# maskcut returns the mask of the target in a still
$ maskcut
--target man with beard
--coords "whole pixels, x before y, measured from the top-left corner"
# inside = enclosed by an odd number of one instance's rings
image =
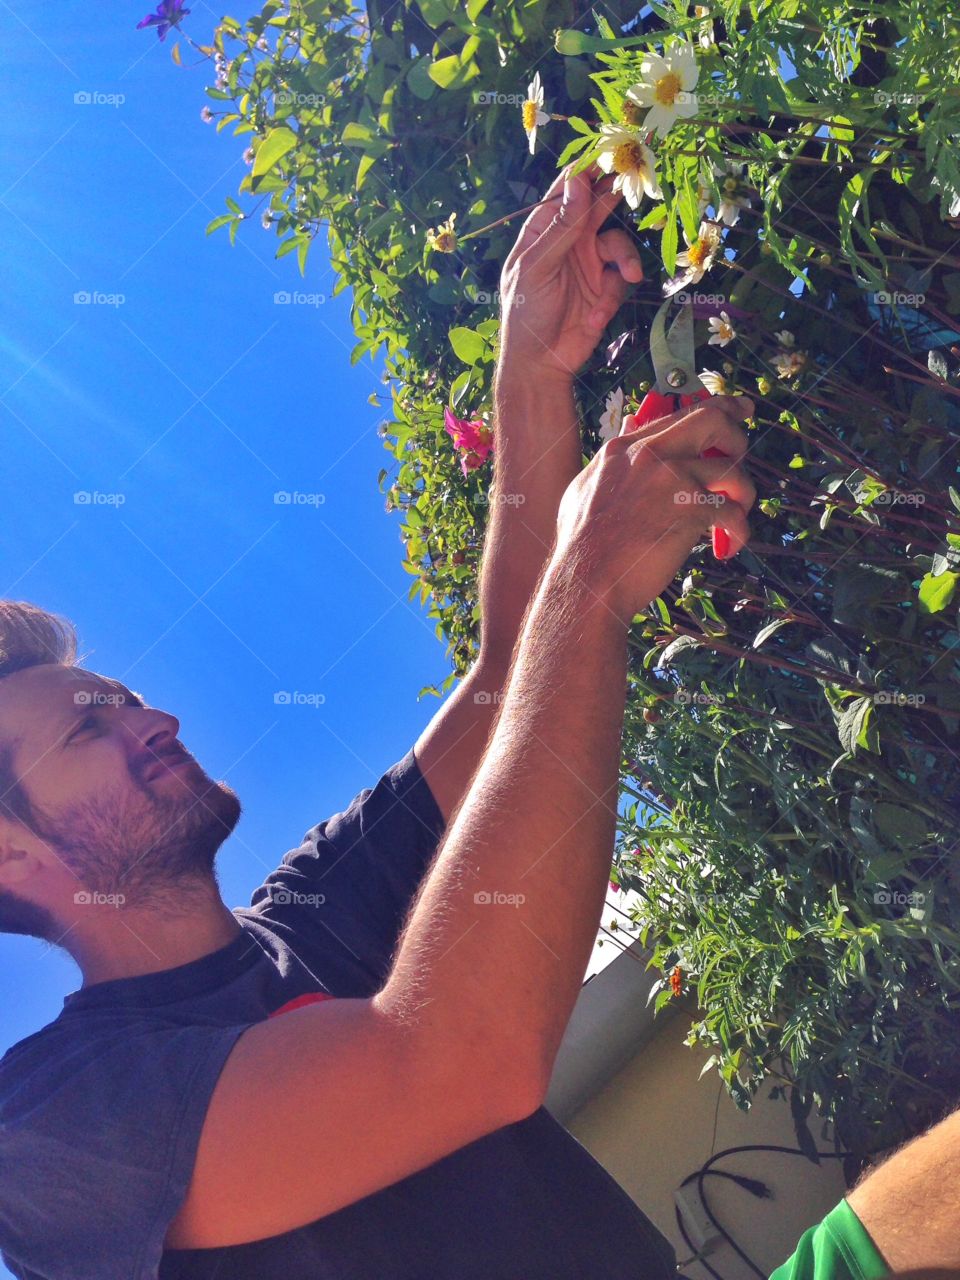
[[[726,529],[732,555],[745,545],[755,490],[743,467],[749,399],[725,396],[643,427],[629,420],[583,469],[573,381],[641,270],[630,235],[600,228],[619,199],[596,174],[562,175],[526,222],[502,273],[502,354],[497,373],[496,479],[491,514],[481,578],[482,638],[477,663],[405,756],[339,814],[313,827],[253,894],[250,907],[228,910],[218,893],[214,857],[241,814],[236,794],[208,777],[179,741],[179,722],[117,681],[78,667],[71,625],[24,602],[0,602],[0,929],[43,937],[73,956],[84,978],[55,1021],[12,1047],[0,1062],[0,1251],[18,1280],[267,1280],[666,1280],[675,1274],[674,1250],[624,1192],[542,1106],[555,1057],[581,985],[602,910],[614,838],[629,626],[634,615],[666,586],[713,522]],[[863,1198],[864,1218],[829,1224],[849,1242],[849,1269],[817,1273],[866,1279],[886,1272],[867,1230],[892,1264],[960,1262],[945,1205],[918,1197],[909,1177],[939,1166],[942,1184],[960,1186],[952,1129],[912,1162]],[[922,1257],[902,1223],[887,1222],[891,1194],[924,1235]],[[822,1244],[808,1242],[791,1275],[811,1275]]]

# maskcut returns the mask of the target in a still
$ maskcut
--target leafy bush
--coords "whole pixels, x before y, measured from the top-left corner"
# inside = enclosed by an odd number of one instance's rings
[[[602,156],[628,180],[639,159],[656,194],[621,206],[620,221],[635,227],[647,278],[578,378],[586,456],[598,448],[601,410],[617,418],[620,387],[631,404],[650,376],[644,337],[664,287],[694,307],[701,349],[715,355],[710,387],[746,390],[756,403],[750,464],[759,492],[750,547],[729,563],[698,547],[689,571],[635,620],[622,780],[625,801],[615,874],[638,893],[637,919],[665,976],[658,1007],[686,984],[703,1011],[689,1038],[712,1047],[723,1080],[744,1107],[767,1077],[790,1096],[802,1141],[811,1100],[836,1122],[836,1138],[858,1156],[898,1141],[938,1116],[960,1094],[957,839],[960,697],[956,587],[960,573],[960,498],[957,493],[960,166],[953,141],[960,126],[960,28],[947,3],[717,3],[707,8],[604,6],[604,17],[571,0],[372,3],[362,13],[343,0],[271,0],[245,25],[225,17],[204,52],[218,60],[209,115],[249,141],[251,170],[217,225],[230,231],[258,213],[304,272],[311,244],[325,226],[338,285],[353,289],[354,361],[383,352],[392,404],[382,432],[393,463],[379,475],[389,508],[401,511],[410,584],[449,642],[450,682],[469,667],[478,640],[477,577],[490,468],[478,453],[457,455],[443,409],[488,429],[498,336],[498,274],[519,227],[514,215],[544,192],[559,164]],[[542,78],[545,114],[531,155],[520,117],[534,71]],[[645,112],[660,101],[655,134]]]

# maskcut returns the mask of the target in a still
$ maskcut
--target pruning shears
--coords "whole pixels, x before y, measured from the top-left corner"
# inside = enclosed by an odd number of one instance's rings
[[[658,309],[651,325],[649,347],[655,379],[653,388],[647,392],[634,417],[635,425],[645,425],[708,398],[710,394],[696,372],[693,314],[690,304],[683,304],[668,331],[666,321],[673,298],[667,298]],[[714,555],[720,560],[728,554],[730,544],[728,532],[718,525],[712,528],[712,544]],[[709,446],[701,457],[723,457],[728,456],[721,450]],[[723,490],[716,491],[728,498]]]

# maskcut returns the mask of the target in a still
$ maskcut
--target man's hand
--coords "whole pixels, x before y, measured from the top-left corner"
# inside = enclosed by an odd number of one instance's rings
[[[641,428],[632,430],[629,416],[620,434],[605,444],[568,487],[560,503],[555,561],[574,565],[621,622],[627,622],[666,586],[708,526],[721,522],[730,534],[733,555],[749,541],[747,514],[756,499],[756,489],[741,464],[748,447],[746,434],[739,423],[754,413],[753,401],[744,396],[716,396]],[[709,447],[721,450],[723,457],[701,457]]]
[[[625,229],[598,230],[623,197],[610,190],[611,179],[593,166],[571,177],[569,166],[559,174],[536,209],[528,217],[504,265],[499,286],[502,301],[501,366],[514,366],[523,371],[523,376],[541,382],[559,379],[569,383],[593,352],[604,330],[626,297],[630,287],[644,278],[634,237]]]

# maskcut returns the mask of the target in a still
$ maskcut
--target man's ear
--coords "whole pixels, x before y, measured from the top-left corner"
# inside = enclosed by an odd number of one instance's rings
[[[0,889],[24,882],[33,876],[42,869],[42,860],[34,853],[23,847],[24,842],[17,841],[15,837],[11,839],[13,833],[0,827]]]
[[[39,862],[34,856],[21,849],[0,849],[0,887],[9,886],[22,882],[30,877],[39,867]]]

